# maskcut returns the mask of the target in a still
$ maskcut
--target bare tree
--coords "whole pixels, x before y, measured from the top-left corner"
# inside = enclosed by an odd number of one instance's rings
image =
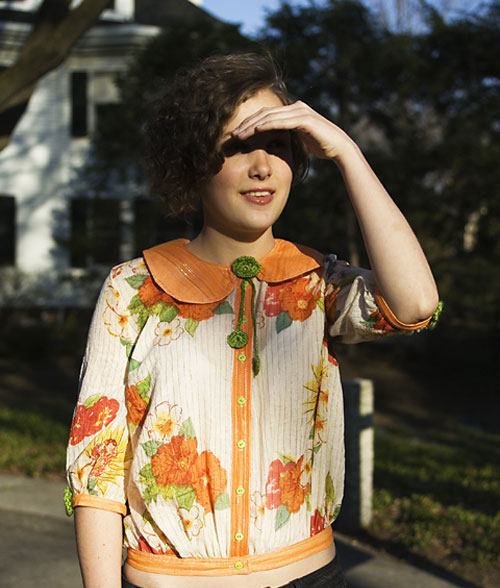
[[[27,106],[39,79],[62,63],[76,42],[93,24],[107,5],[110,0],[84,0],[74,9],[70,8],[71,0],[44,0],[37,12],[34,25],[15,63],[0,73],[0,151],[9,143],[10,137]]]

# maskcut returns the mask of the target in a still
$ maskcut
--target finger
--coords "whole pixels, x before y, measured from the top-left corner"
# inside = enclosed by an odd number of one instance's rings
[[[272,128],[287,129],[295,128],[292,124],[298,124],[305,113],[305,109],[299,106],[297,102],[293,104],[280,107],[262,108],[257,111],[242,121],[232,132],[233,135],[242,138],[250,135],[261,130],[268,130]]]
[[[247,138],[255,133],[272,130],[295,130],[307,133],[307,128],[304,123],[305,119],[305,115],[301,116],[300,113],[286,111],[278,113],[267,113],[249,120],[243,123],[236,129],[231,134],[241,139]]]

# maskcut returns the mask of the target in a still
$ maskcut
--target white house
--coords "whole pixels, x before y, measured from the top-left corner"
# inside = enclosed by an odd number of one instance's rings
[[[160,31],[160,27],[174,16],[188,19],[201,16],[212,19],[210,15],[188,0],[116,0],[110,2],[97,24],[82,37],[63,64],[40,80],[27,109],[15,130],[10,143],[0,154],[0,306],[72,306],[86,304],[88,292],[95,293],[95,281],[101,279],[103,272],[119,259],[129,258],[135,253],[131,229],[134,220],[135,200],[140,194],[132,187],[119,198],[75,198],[73,183],[88,153],[89,139],[101,109],[107,108],[119,99],[114,80],[117,73],[124,70],[133,51]],[[13,63],[32,25],[34,15],[42,0],[0,1],[0,67],[6,67]],[[82,253],[78,246],[78,239],[97,243],[93,253]],[[102,216],[106,216],[106,231],[102,230]]]

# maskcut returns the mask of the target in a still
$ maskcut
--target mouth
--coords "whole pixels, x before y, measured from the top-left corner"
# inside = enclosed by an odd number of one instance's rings
[[[264,189],[259,190],[250,190],[241,192],[242,196],[249,201],[256,204],[261,205],[267,204],[272,201],[274,194],[274,190]]]

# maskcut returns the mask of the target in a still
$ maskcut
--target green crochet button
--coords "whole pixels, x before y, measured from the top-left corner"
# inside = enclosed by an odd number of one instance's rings
[[[237,532],[234,537],[235,540],[239,542],[240,541],[242,541],[244,537],[242,533],[241,532]]]
[[[245,346],[248,342],[248,336],[245,332],[238,328],[232,332],[227,336],[227,342],[231,348],[239,349]]]
[[[243,569],[243,563],[240,561],[236,561],[238,562],[235,562],[234,566],[236,570],[240,570]]]
[[[244,494],[245,491],[243,487],[241,486],[239,486],[236,490],[236,494],[240,496]]]
[[[242,278],[252,278],[258,275],[262,268],[260,264],[254,257],[250,256],[240,256],[232,263],[231,268],[233,272],[237,277]]]
[[[240,406],[242,406],[246,404],[246,400],[245,397],[241,396],[239,397],[238,397],[237,401]]]
[[[240,362],[244,362],[246,360],[246,356],[245,353],[241,353],[238,355],[238,359]]]
[[[243,440],[239,440],[237,443],[237,447],[240,449],[244,449],[246,445],[245,441]]]

